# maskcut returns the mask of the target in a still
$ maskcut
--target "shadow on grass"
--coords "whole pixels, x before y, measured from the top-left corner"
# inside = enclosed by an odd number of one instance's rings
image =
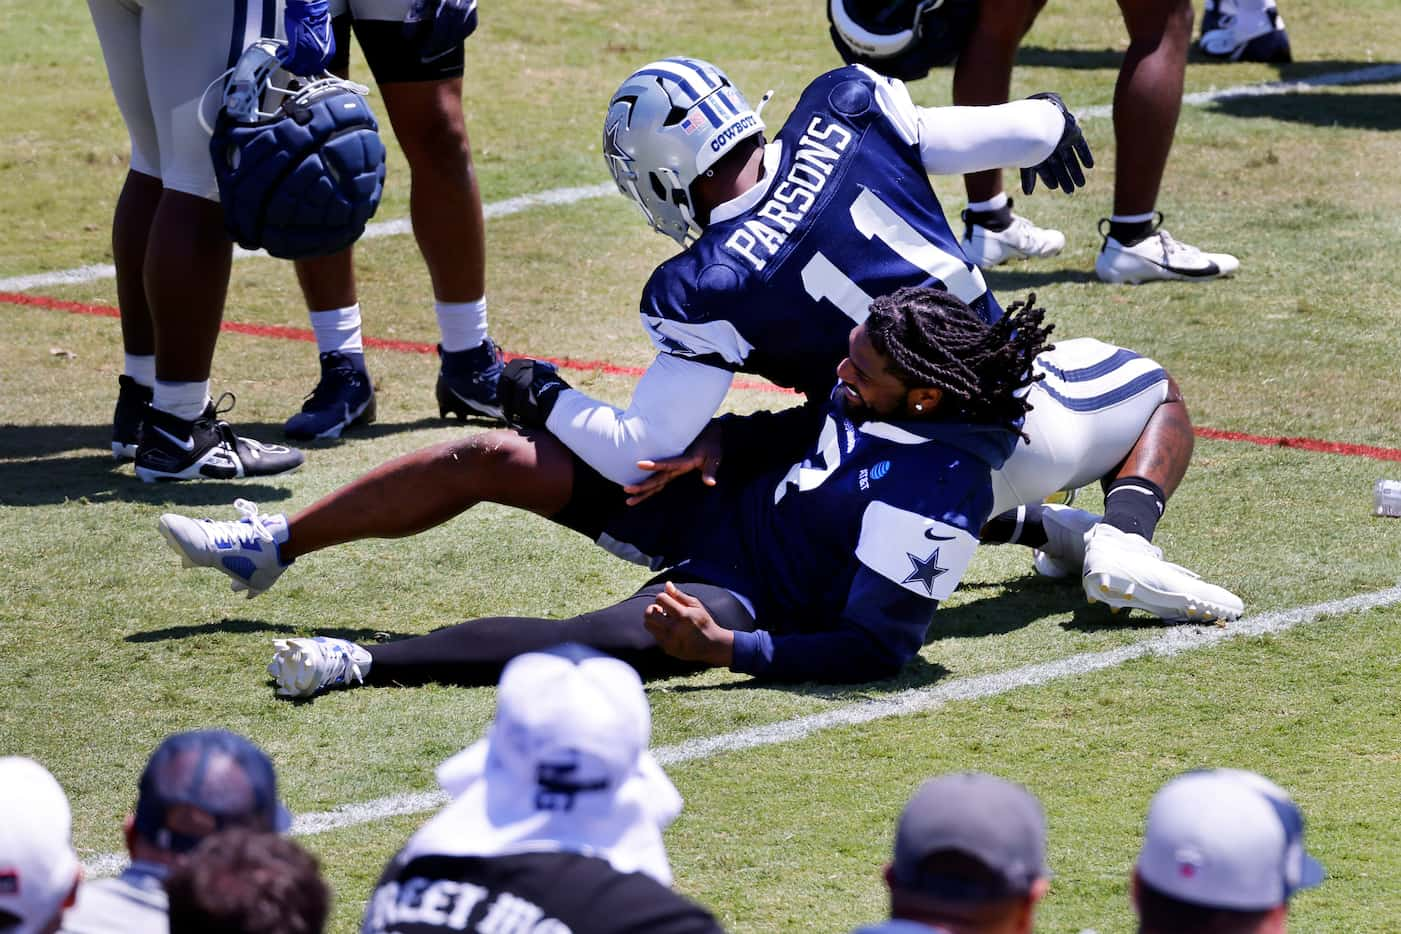
[[[110,427],[103,425],[0,425],[0,506],[46,506],[77,500],[92,502],[137,502],[160,505],[191,506],[225,505],[240,497],[260,502],[285,500],[291,492],[258,480],[217,481],[211,480],[147,484],[136,478],[129,462],[119,463],[110,456]],[[348,440],[371,439],[437,427],[461,429],[487,427],[498,424],[486,418],[463,422],[427,417],[409,421],[376,423],[355,428]],[[281,423],[247,423],[236,426],[245,435],[270,442],[282,440]],[[344,440],[328,439],[296,443],[310,455],[300,470],[315,469],[315,452],[340,445]]]
[[[304,628],[257,619],[235,618],[226,618],[218,621],[200,624],[168,627],[161,629],[133,633],[124,637],[124,641],[130,643],[146,643],[182,639],[218,633],[243,634],[297,635],[304,632]],[[386,637],[393,639],[408,638],[409,634],[396,633],[370,628],[317,628],[317,635],[336,637],[356,642],[374,643]]]
[[[1022,296],[1014,296],[1009,293],[1039,288],[1049,284],[1070,283],[1090,283],[1099,281],[1091,269],[1068,268],[1052,269],[1030,268],[1026,269],[1001,267],[984,273],[988,285],[996,294],[1006,296],[1004,305]]]
[[[284,500],[290,496],[290,490],[255,481],[224,481],[204,480],[196,482],[146,484],[136,478],[130,465],[117,465],[109,455],[89,454],[46,458],[38,461],[0,463],[0,505],[25,507],[53,505],[73,501],[90,503],[129,502],[186,507],[226,506],[239,497],[265,502]]]
[[[1055,49],[1032,45],[1023,45],[1017,51],[1015,64],[1019,66],[1057,68],[1081,70],[1118,70],[1123,59],[1123,51],[1111,48],[1099,49]]]
[[[835,701],[850,701],[883,697],[911,689],[927,687],[946,678],[952,672],[941,664],[916,656],[896,676],[875,681],[844,684],[824,684],[812,682],[792,683],[776,682],[757,678],[712,685],[683,684],[665,687],[665,693],[685,694],[690,693],[761,689]],[[644,682],[677,676],[679,672],[674,669],[664,672],[642,672]]]
[[[1062,623],[1061,627],[1066,630],[1091,633],[1109,630],[1158,631],[1174,627],[1177,624],[1137,611],[1122,610],[1116,614],[1105,604],[1090,604],[1082,602],[1075,610],[1071,619]]]
[[[1061,612],[1076,599],[1084,600],[1077,579],[1066,585],[1030,573],[1021,577],[995,583],[995,592],[975,600],[937,610],[923,642],[928,645],[947,638],[996,636],[1016,631],[1052,613]]]
[[[1227,98],[1213,102],[1212,109],[1216,112],[1247,119],[1264,118],[1315,126],[1386,131],[1401,129],[1401,93],[1362,93],[1310,92],[1301,94]]]
[[[1048,48],[1035,45],[1023,45],[1017,52],[1015,62],[1017,66],[1055,68],[1077,70],[1118,70],[1123,60],[1123,50],[1111,48],[1087,49]],[[1296,81],[1322,75],[1329,75],[1384,67],[1393,63],[1372,61],[1340,60],[1313,60],[1286,64],[1270,64],[1282,81]],[[1195,65],[1219,65],[1220,81],[1226,84],[1245,83],[1229,81],[1230,72],[1240,70],[1237,64],[1208,58],[1199,52],[1194,42],[1189,54],[1188,62]],[[1359,85],[1378,83],[1389,83],[1395,79],[1379,78],[1375,80],[1352,82]]]

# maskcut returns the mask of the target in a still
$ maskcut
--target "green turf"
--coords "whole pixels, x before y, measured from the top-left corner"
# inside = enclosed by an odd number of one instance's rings
[[[409,635],[476,613],[568,614],[622,597],[645,576],[542,520],[491,508],[405,542],[365,542],[301,560],[269,595],[247,603],[214,578],[181,571],[154,531],[163,510],[228,514],[238,495],[274,511],[298,508],[390,457],[462,431],[433,417],[431,356],[371,350],[381,421],[341,443],[316,443],[299,474],[266,482],[145,487],[107,458],[108,422],[121,360],[117,320],[0,303],[0,753],[32,754],[54,770],[74,801],[76,841],[85,856],[115,851],[143,757],[170,730],[219,724],[248,733],[276,757],[292,809],[305,813],[431,787],[433,765],[480,734],[491,713],[492,690],[433,687],[343,692],[298,705],[275,701],[262,673],[270,639],[284,634]],[[1398,909],[1398,609],[1339,616],[1293,631],[818,736],[672,768],[689,806],[668,840],[682,890],[705,900],[736,931],[838,930],[881,915],[880,870],[895,813],[920,778],[945,769],[984,767],[1029,783],[1048,805],[1055,884],[1043,913],[1045,930],[1129,930],[1125,880],[1148,797],[1174,771],[1212,762],[1260,769],[1298,794],[1331,881],[1298,900],[1297,930],[1387,931]],[[1084,122],[1101,163],[1084,193],[1018,198],[1019,211],[1068,233],[1063,256],[987,275],[1007,301],[1034,288],[1063,336],[1093,335],[1151,353],[1181,382],[1199,426],[1393,447],[1401,443],[1393,336],[1401,332],[1401,277],[1389,251],[1401,238],[1401,186],[1396,183],[1401,83],[1366,84],[1184,107],[1160,205],[1183,240],[1241,255],[1240,277],[1206,285],[1103,286],[1092,279],[1097,219],[1108,213],[1115,153],[1107,117]],[[537,3],[497,2],[469,45],[468,118],[485,200],[607,180],[597,151],[602,106],[620,78],[647,59],[683,52],[716,59],[751,96],[777,89],[767,116],[777,126],[807,79],[835,63],[819,3],[567,2],[542,19]],[[1253,614],[1391,588],[1401,566],[1401,524],[1369,516],[1372,481],[1401,474],[1401,464],[1204,439],[1157,537],[1170,556],[1242,594]],[[54,0],[39,24],[28,3],[0,0],[0,17],[26,26],[0,35],[1,191],[0,278],[110,261],[109,218],[125,167],[126,140],[82,2]],[[1075,587],[1034,579],[1024,552],[1009,547],[980,552],[957,595],[940,612],[921,657],[893,682],[837,688],[756,686],[726,671],[650,684],[657,743],[676,744],[922,686],[1154,638],[1162,626],[1084,605]],[[511,350],[639,366],[652,355],[636,321],[636,296],[650,269],[673,249],[612,196],[490,221],[488,251],[493,334]],[[1388,0],[1290,2],[1284,10],[1300,61],[1290,67],[1191,65],[1189,93],[1401,61],[1401,9]],[[1110,102],[1124,37],[1111,3],[1051,4],[1023,50],[1012,93],[1058,88],[1077,109]],[[221,339],[214,381],[239,395],[235,423],[271,437],[316,378],[310,344],[231,334]],[[426,277],[410,237],[368,240],[356,251],[368,334],[429,344],[436,338]],[[423,818],[406,816],[308,838],[338,890],[335,931],[351,931],[383,861]],[[227,315],[234,322],[306,327],[295,279],[285,263],[236,263]],[[394,146],[381,220],[407,213],[407,169]],[[67,301],[114,305],[112,281],[37,290]],[[575,385],[617,402],[628,398],[628,378],[571,371]],[[920,104],[948,102],[946,73],[913,86]],[[737,391],[733,409],[787,404],[792,397]],[[936,180],[951,216],[963,205],[958,179]]]

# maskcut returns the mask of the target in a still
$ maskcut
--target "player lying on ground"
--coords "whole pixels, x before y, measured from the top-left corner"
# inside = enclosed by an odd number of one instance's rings
[[[523,362],[511,366],[502,394],[525,397],[513,406],[518,424],[546,428],[599,473],[619,483],[640,484],[648,477],[643,465],[679,454],[699,433],[724,399],[735,371],[751,372],[809,395],[819,411],[853,323],[862,322],[871,298],[904,286],[940,286],[960,297],[988,322],[1003,313],[949,227],[927,175],[1017,165],[1029,191],[1037,177],[1068,192],[1085,182],[1080,164],[1091,157],[1075,121],[1053,95],[985,108],[922,108],[914,105],[903,85],[860,67],[840,68],[811,82],[773,142],[765,145],[762,120],[720,70],[701,60],[678,58],[651,63],[627,78],[613,96],[605,121],[604,156],[616,181],[654,227],[687,248],[657,268],[642,293],[641,320],[660,351],[623,411],[568,388],[552,369]],[[1110,523],[1151,539],[1153,522],[1185,471],[1191,448],[1189,433],[1169,462],[1155,462],[1155,472],[1127,473],[1109,499],[1111,513],[1134,499],[1132,523],[1122,516]],[[1064,454],[1063,467],[1077,464],[1084,437],[1032,437],[1044,447],[1019,450],[1003,480],[1022,479],[998,490],[1011,503],[1035,503],[1024,477],[1039,485],[1045,461]],[[1060,573],[1086,573],[1096,597],[1103,573],[1140,561],[1114,535],[1100,535],[1086,569],[1078,539]],[[1062,530],[1044,528],[1041,510],[1033,508],[1005,523],[1033,547]],[[1059,516],[1073,518],[1077,538],[1090,516],[1076,512]]]
[[[346,540],[411,534],[444,520],[442,489],[462,508],[484,499],[530,509],[589,536],[613,552],[669,572],[616,606],[563,621],[501,618],[474,621],[414,639],[366,648],[336,639],[280,640],[272,669],[282,693],[298,695],[364,678],[390,683],[418,680],[489,681],[511,656],[570,640],[622,655],[643,668],[671,658],[783,680],[854,681],[892,675],[920,649],[935,603],[952,593],[990,515],[1017,502],[997,497],[1013,449],[1035,448],[1019,439],[1055,425],[1064,438],[1086,438],[1077,463],[1045,461],[1025,479],[1036,501],[1065,483],[1115,475],[1146,460],[1171,461],[1192,434],[1168,374],[1149,359],[1096,341],[1076,340],[1046,351],[1040,311],[1027,308],[990,326],[942,289],[905,289],[873,303],[869,319],[850,333],[850,352],[837,369],[838,386],[815,421],[812,406],[719,420],[725,461],[737,465],[736,481],[710,485],[678,465],[679,480],[642,489],[639,505],[543,431],[492,431],[410,455],[356,481],[293,517],[251,515],[235,523],[163,515],[160,529],[189,564],[219,568],[252,594],[268,588],[295,558]],[[1231,619],[1242,611],[1238,598],[1156,558],[1157,589],[1131,592],[1140,582],[1119,570],[1103,575],[1106,592],[1176,616]],[[1067,551],[1085,541],[1066,524]]]

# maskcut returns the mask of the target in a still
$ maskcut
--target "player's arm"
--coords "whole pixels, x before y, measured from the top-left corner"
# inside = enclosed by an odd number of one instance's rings
[[[622,485],[641,483],[649,474],[637,466],[639,460],[655,460],[679,455],[703,429],[722,403],[734,376],[731,371],[663,352],[657,356],[637,384],[628,407],[622,410],[569,387],[559,392],[544,422],[545,427],[584,461],[607,478]]]
[[[739,483],[771,467],[790,465],[809,449],[825,415],[825,407],[809,400],[801,405],[777,412],[762,411],[746,415],[729,414],[712,420],[681,454],[668,458],[638,461],[639,468],[650,472],[643,481],[625,486],[629,505],[636,505],[658,492],[672,481],[688,473],[700,471],[702,483],[713,487],[723,478],[726,482]]]
[[[953,106],[928,108],[915,105],[902,81],[876,76],[876,95],[883,111],[907,142],[918,146],[925,169],[935,175],[962,174],[999,168],[1039,166],[1056,155],[1063,145],[1084,146],[1083,136],[1059,98],[1040,96],[998,105],[970,107]],[[1080,161],[1093,165],[1086,146]]]

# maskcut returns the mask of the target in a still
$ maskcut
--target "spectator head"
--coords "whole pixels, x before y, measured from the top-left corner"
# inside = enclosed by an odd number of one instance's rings
[[[173,734],[154,751],[141,777],[135,813],[127,819],[127,841],[132,857],[167,864],[196,847],[204,838],[230,827],[282,832],[290,828],[291,816],[277,798],[276,777],[271,761],[256,745],[239,735],[220,729]]]
[[[485,738],[440,765],[437,780],[453,801],[409,841],[402,855],[407,859],[421,854],[492,856],[543,850],[587,853],[605,859],[619,872],[643,872],[667,885],[672,878],[660,832],[680,813],[681,797],[649,752],[650,710],[638,674],[624,662],[578,645],[563,645],[549,651],[524,654],[508,662],[500,680],[495,717]]]
[[[1045,863],[1046,829],[1044,814],[1037,798],[1020,785],[983,773],[958,773],[925,781],[908,803],[897,826],[893,862],[886,868],[886,880],[890,889],[892,917],[935,925],[960,934],[976,932],[1023,932],[1032,930],[1035,905],[1049,890],[1049,873]]]
[[[63,790],[49,772],[32,760],[20,757],[0,757],[0,932],[7,934],[46,934],[58,930],[64,909],[73,904],[81,875],[81,867],[71,844],[71,811]]]
[[[1280,787],[1252,772],[1230,769],[1191,771],[1170,781],[1155,796],[1150,807],[1144,839],[1133,877],[1133,896],[1143,932],[1191,931],[1226,934],[1284,931],[1288,899],[1298,890],[1319,884],[1325,876],[1321,865],[1303,850],[1304,819],[1298,807]]]
[[[275,834],[236,827],[207,837],[174,867],[165,884],[169,900],[170,934],[318,934],[323,930],[330,906],[330,890],[320,875],[317,860],[290,839]]]

